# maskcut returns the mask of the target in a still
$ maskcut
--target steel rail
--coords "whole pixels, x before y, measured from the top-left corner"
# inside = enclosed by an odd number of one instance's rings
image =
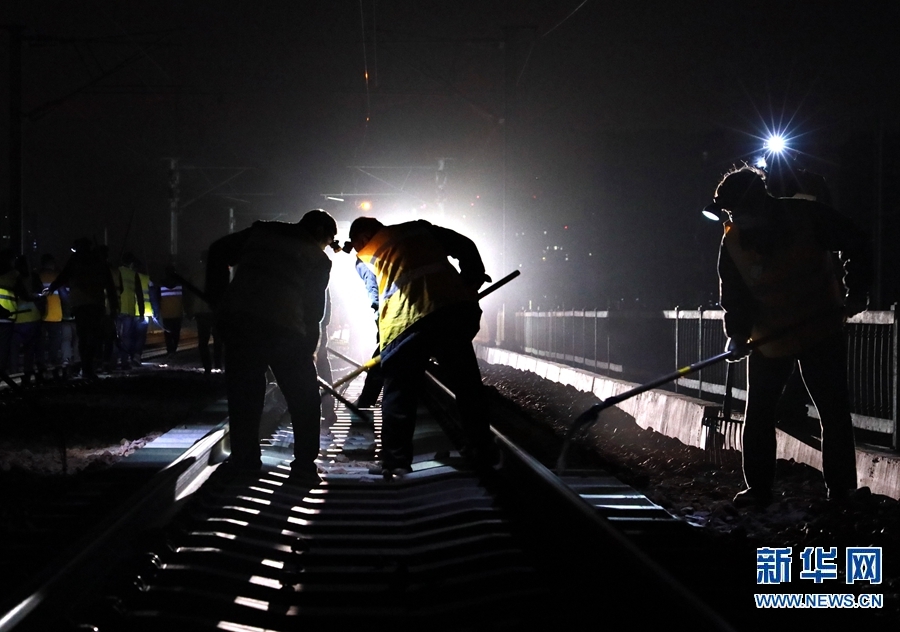
[[[133,535],[150,527],[163,524],[173,513],[178,504],[205,480],[222,459],[229,429],[225,426],[212,431],[160,471],[143,487],[126,501],[120,510],[107,518],[75,546],[67,561],[59,568],[37,580],[38,586],[4,613],[0,614],[0,632],[10,632],[30,617],[39,617],[43,610],[58,610],[75,602],[104,576],[110,564],[121,557],[122,551],[133,546],[131,539]]]

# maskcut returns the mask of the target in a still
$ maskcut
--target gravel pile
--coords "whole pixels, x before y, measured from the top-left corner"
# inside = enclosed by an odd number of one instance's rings
[[[900,502],[885,496],[861,493],[858,498],[839,504],[826,502],[824,481],[818,470],[796,462],[778,461],[774,503],[763,509],[737,508],[730,500],[743,487],[739,452],[726,451],[718,463],[712,463],[709,453],[649,429],[643,429],[624,415],[617,415],[602,425],[597,439],[589,446],[611,473],[640,491],[673,514],[682,518],[721,542],[733,541],[735,546],[776,547],[794,547],[796,558],[805,546],[842,547],[883,546],[884,583],[877,590],[885,595],[884,614],[900,622]],[[534,374],[498,365],[483,365],[482,370],[485,381],[536,421],[563,435],[570,422],[599,400],[592,395],[542,379]]]

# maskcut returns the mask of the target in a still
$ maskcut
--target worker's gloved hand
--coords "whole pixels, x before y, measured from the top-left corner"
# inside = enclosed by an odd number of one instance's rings
[[[488,274],[483,274],[483,275],[476,277],[472,275],[464,276],[463,279],[467,286],[477,292],[481,288],[484,283],[491,283],[491,278]]]
[[[725,351],[732,355],[726,360],[729,362],[737,362],[742,360],[750,354],[751,350],[746,340],[742,341],[736,338],[728,338]]]
[[[868,306],[868,296],[864,295],[857,295],[851,294],[847,296],[844,307],[844,315],[847,319],[865,311]]]

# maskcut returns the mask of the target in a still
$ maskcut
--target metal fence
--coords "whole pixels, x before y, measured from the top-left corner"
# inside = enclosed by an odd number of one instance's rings
[[[726,343],[722,322],[724,312],[717,310],[675,310],[659,312],[570,310],[566,311],[516,312],[513,333],[507,326],[504,345],[522,352],[575,366],[588,368],[597,373],[637,382],[646,381],[722,352]],[[886,311],[865,312],[850,320],[846,328],[849,384],[854,425],[860,429],[874,433],[874,441],[898,448],[897,399],[897,322],[896,309]],[[673,383],[671,389],[690,395],[717,401],[724,395],[726,367],[721,363]],[[746,400],[746,361],[736,364],[733,397]],[[810,407],[811,414],[816,415],[815,407]]]

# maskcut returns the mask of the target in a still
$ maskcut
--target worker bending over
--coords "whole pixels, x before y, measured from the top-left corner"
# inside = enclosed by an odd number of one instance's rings
[[[472,342],[480,327],[481,311],[477,303],[477,291],[488,278],[476,245],[465,236],[422,220],[388,226],[371,217],[360,217],[351,224],[349,236],[360,260],[372,270],[377,277],[379,296],[379,333],[384,386],[382,401],[382,444],[383,460],[379,468],[384,475],[400,476],[411,471],[418,395],[428,360],[433,357],[437,360],[443,380],[456,396],[467,444],[464,453],[478,466],[492,467],[497,459],[488,423],[484,389]],[[448,256],[458,260],[459,272],[451,265]]]
[[[338,228],[334,219],[322,210],[311,210],[297,224],[257,221],[250,228],[219,239],[209,248],[206,287],[208,300],[217,312],[217,326],[225,345],[225,369],[231,440],[230,467],[239,470],[255,470],[261,468],[261,453],[258,435],[266,388],[266,370],[271,369],[286,400],[294,431],[294,460],[291,467],[291,478],[301,484],[317,484],[319,480],[315,460],[318,456],[320,403],[314,358],[319,336],[319,324],[325,311],[325,296],[332,263],[323,251],[333,240]],[[229,266],[234,268],[233,280],[229,283]]]

